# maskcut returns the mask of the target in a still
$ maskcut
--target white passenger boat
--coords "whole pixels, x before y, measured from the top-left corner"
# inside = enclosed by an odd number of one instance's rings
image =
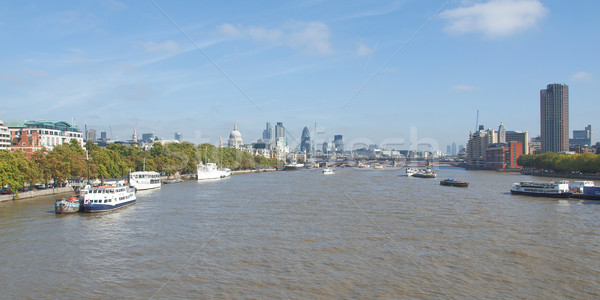
[[[538,182],[524,181],[526,182],[514,183],[511,189],[511,194],[534,196],[548,197],[563,198],[569,198],[572,194],[569,188],[569,181],[549,182]]]
[[[406,168],[405,171],[405,176],[411,177],[412,176],[416,173],[418,172],[418,170],[413,168]]]
[[[130,179],[129,177],[130,185],[133,186],[137,191],[141,190],[152,189],[161,187],[161,180],[159,172],[147,171],[137,171],[139,172],[134,172],[130,174]]]
[[[91,188],[84,196],[84,208],[85,212],[102,212],[114,210],[123,207],[134,204],[136,201],[135,188],[131,186],[101,186]]]
[[[200,163],[197,168],[197,180],[218,179],[227,177],[231,175],[231,170],[227,168],[223,169],[219,169],[215,163],[208,163],[205,165],[201,163]]]
[[[333,170],[330,168],[326,168],[322,170],[322,174],[325,175],[330,175],[334,174]]]

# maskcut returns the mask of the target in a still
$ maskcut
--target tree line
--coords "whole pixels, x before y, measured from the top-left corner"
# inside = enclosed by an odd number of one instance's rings
[[[517,163],[526,168],[530,168],[538,170],[547,170],[560,173],[575,172],[580,172],[588,174],[595,174],[600,172],[600,156],[592,153],[574,154],[559,154],[551,152],[537,155],[522,155],[518,158]]]
[[[112,144],[103,149],[89,140],[83,148],[74,138],[70,143],[56,146],[51,150],[44,149],[34,152],[29,160],[22,151],[0,151],[0,187],[10,186],[13,192],[27,185],[32,186],[37,183],[46,183],[52,181],[56,183],[64,183],[67,179],[75,177],[90,177],[90,179],[115,178],[126,176],[129,172],[145,170],[150,171],[157,171],[164,175],[195,173],[200,162],[205,164],[211,162],[233,170],[272,167],[283,164],[276,159],[268,159],[262,156],[257,156],[244,151],[230,148],[218,148],[210,144],[203,144],[196,146],[188,142],[163,144],[156,142],[150,150],[145,150],[141,147]]]

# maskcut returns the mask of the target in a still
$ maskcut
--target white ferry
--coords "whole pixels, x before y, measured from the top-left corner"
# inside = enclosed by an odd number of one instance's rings
[[[135,188],[131,186],[101,186],[92,188],[84,195],[84,199],[83,203],[85,212],[102,212],[109,211],[130,205],[136,202]]]
[[[197,168],[197,179],[199,180],[218,179],[227,177],[231,175],[231,170],[227,168],[225,169],[219,169],[215,163],[208,163],[205,165],[201,163],[200,163]]]
[[[534,196],[550,197],[561,198],[569,198],[572,193],[569,188],[569,181],[549,182],[537,182],[525,181],[527,182],[513,183],[511,190],[511,194]]]
[[[418,172],[418,170],[413,168],[406,168],[405,171],[405,176],[411,177],[412,176]]]
[[[152,189],[161,187],[161,180],[159,172],[147,171],[138,171],[130,174],[129,179],[131,187],[132,186],[137,190],[141,190]]]
[[[334,171],[330,168],[326,167],[328,168],[324,168],[322,171],[322,174],[325,175],[330,175],[334,174]]]

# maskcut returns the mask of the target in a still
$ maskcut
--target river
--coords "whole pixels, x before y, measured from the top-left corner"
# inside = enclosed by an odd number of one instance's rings
[[[109,213],[57,215],[53,212],[54,197],[0,203],[0,297],[13,299],[42,298],[60,299],[103,298],[177,299],[182,298],[310,298],[457,298],[588,299],[600,297],[600,203],[509,195],[511,183],[533,178],[524,175],[446,168],[437,169],[438,179],[406,178],[401,169],[369,170],[338,168],[336,174],[324,176],[317,170],[259,173],[233,176],[219,181],[199,182],[193,180],[138,193],[135,205]],[[440,178],[455,178],[471,182],[468,188],[439,186]]]

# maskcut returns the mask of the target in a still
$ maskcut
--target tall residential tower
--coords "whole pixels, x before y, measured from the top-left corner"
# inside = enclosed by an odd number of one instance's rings
[[[564,152],[569,150],[569,97],[568,86],[564,84],[549,84],[546,89],[540,90],[540,104],[541,112],[540,116],[541,126],[541,152]]]

